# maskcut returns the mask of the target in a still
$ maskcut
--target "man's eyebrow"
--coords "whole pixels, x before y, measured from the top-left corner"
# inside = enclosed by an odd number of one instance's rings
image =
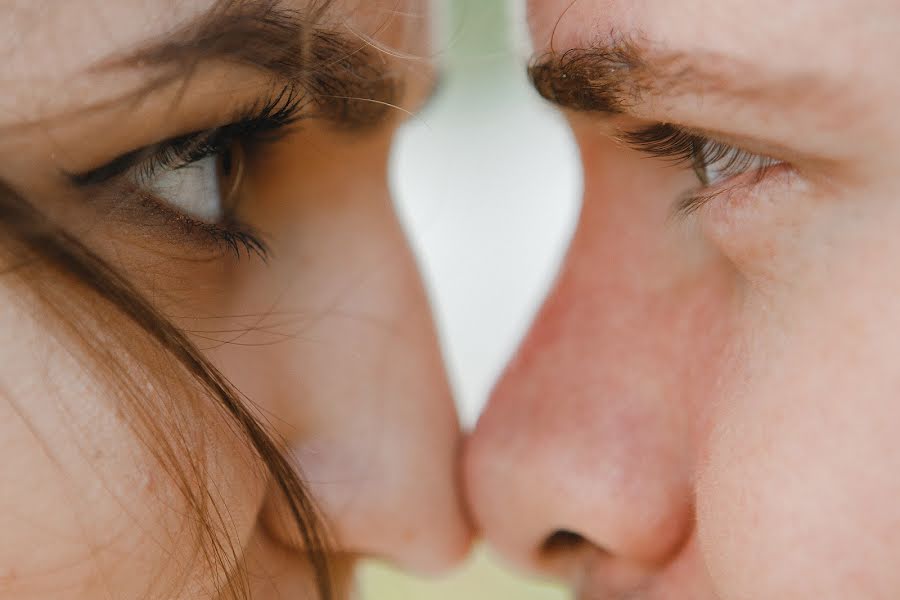
[[[651,101],[690,96],[704,97],[709,96],[749,103],[769,103],[782,107],[787,103],[815,104],[829,98],[836,98],[841,87],[813,73],[784,73],[735,57],[708,51],[678,51],[655,47],[645,42],[611,36],[610,41],[585,48],[577,48],[562,52],[552,52],[535,58],[529,67],[529,76],[536,90],[546,99],[561,107],[580,112],[591,112],[611,115],[627,113]]]
[[[225,61],[254,68],[308,91],[322,115],[338,124],[359,127],[376,124],[399,102],[403,91],[402,82],[393,75],[384,56],[360,39],[344,35],[321,24],[330,0],[320,0],[315,10],[305,12],[284,6],[281,0],[218,0],[211,8],[192,21],[136,50],[100,63],[96,70],[157,67],[159,72],[138,93],[146,93],[174,81],[187,82],[204,62]]]

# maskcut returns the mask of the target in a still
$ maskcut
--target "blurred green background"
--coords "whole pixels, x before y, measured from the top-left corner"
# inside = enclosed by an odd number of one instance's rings
[[[431,110],[467,111],[466,102],[491,103],[519,103],[529,92],[522,83],[524,67],[520,51],[515,50],[515,34],[510,28],[509,3],[505,0],[436,0],[436,8],[440,13],[443,38],[436,46],[437,57],[442,67],[442,87],[437,98],[432,103]],[[569,597],[563,591],[545,582],[526,579],[508,570],[484,548],[478,548],[467,562],[455,572],[438,581],[415,578],[375,562],[366,563],[359,572],[361,594],[364,600],[562,600]],[[441,120],[426,110],[423,120]]]
[[[548,583],[525,579],[504,569],[485,549],[478,549],[462,569],[439,581],[430,581],[411,577],[374,563],[364,565],[360,574],[363,600],[564,600],[570,596]]]

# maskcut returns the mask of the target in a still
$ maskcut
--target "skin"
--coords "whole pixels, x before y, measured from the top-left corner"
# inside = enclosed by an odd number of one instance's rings
[[[900,477],[898,332],[900,328],[897,227],[900,223],[896,161],[900,139],[893,100],[900,91],[894,72],[900,9],[893,2],[836,0],[783,2],[534,0],[528,6],[537,53],[603,44],[611,31],[645,40],[658,49],[727,57],[729,75],[758,93],[736,97],[708,85],[706,93],[646,94],[619,116],[566,110],[580,147],[586,174],[583,214],[557,282],[516,357],[497,386],[465,453],[466,486],[474,515],[488,540],[515,563],[568,580],[583,598],[762,600],[891,599],[900,596]],[[719,196],[691,215],[671,218],[678,194],[698,183],[693,174],[630,150],[611,138],[619,128],[662,121],[715,132],[725,141],[787,162],[791,168]],[[800,79],[819,83],[771,98],[775,82]],[[572,535],[546,543],[560,529]]]
[[[265,161],[248,161],[245,175],[252,192],[237,208],[241,220],[266,233],[272,252],[269,262],[216,250],[171,235],[161,226],[147,226],[126,206],[120,213],[74,200],[58,170],[82,172],[134,148],[206,127],[224,125],[236,99],[252,101],[266,92],[265,78],[245,66],[221,62],[203,63],[178,97],[173,87],[154,91],[137,105],[119,100],[127,87],[146,81],[146,73],[125,70],[112,77],[89,71],[93,64],[172,31],[210,3],[125,0],[111,4],[85,0],[63,3],[7,0],[2,23],[5,55],[0,177],[15,187],[65,199],[39,206],[126,275],[152,302],[184,328],[289,446],[329,524],[338,554],[330,558],[345,577],[357,556],[376,556],[420,572],[445,569],[466,553],[471,535],[457,496],[456,461],[459,432],[425,298],[411,254],[393,213],[386,180],[386,162],[391,138],[405,111],[414,111],[429,94],[434,79],[424,60],[383,57],[405,90],[383,124],[356,132],[322,120],[309,121],[266,150]],[[191,512],[174,480],[153,453],[154,444],[137,438],[117,395],[94,370],[86,369],[80,346],[34,304],[23,286],[0,277],[0,452],[0,600],[194,598],[218,597],[213,577],[190,543]],[[227,515],[228,541],[247,568],[254,598],[307,597],[313,583],[306,556],[278,517],[270,483],[246,444],[208,403],[150,381],[136,393],[163,429],[176,423],[186,431],[183,450],[196,460],[205,476],[191,485],[207,486]],[[424,2],[336,3],[329,14],[331,21],[410,57],[426,55]],[[138,371],[141,362],[119,353],[120,369]],[[305,10],[305,0],[286,2],[287,7]],[[70,286],[58,276],[46,285]],[[107,99],[103,109],[82,110]]]

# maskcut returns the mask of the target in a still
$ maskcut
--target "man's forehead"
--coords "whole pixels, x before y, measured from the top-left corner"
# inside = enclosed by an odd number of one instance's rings
[[[826,37],[838,35],[850,25],[858,31],[870,24],[882,23],[887,16],[900,17],[900,3],[884,0],[757,0],[753,2],[735,0],[528,0],[530,24],[537,51],[558,50],[589,45],[612,33],[631,35],[639,31],[655,41],[677,41],[682,44],[690,43],[737,47],[754,47],[758,50],[778,51],[770,45],[789,41],[801,45],[822,44]]]

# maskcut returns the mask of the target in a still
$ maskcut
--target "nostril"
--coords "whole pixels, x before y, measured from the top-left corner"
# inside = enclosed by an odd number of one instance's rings
[[[550,555],[562,553],[568,553],[579,549],[587,543],[587,540],[579,534],[568,530],[557,530],[545,540],[541,548],[542,555]]]

